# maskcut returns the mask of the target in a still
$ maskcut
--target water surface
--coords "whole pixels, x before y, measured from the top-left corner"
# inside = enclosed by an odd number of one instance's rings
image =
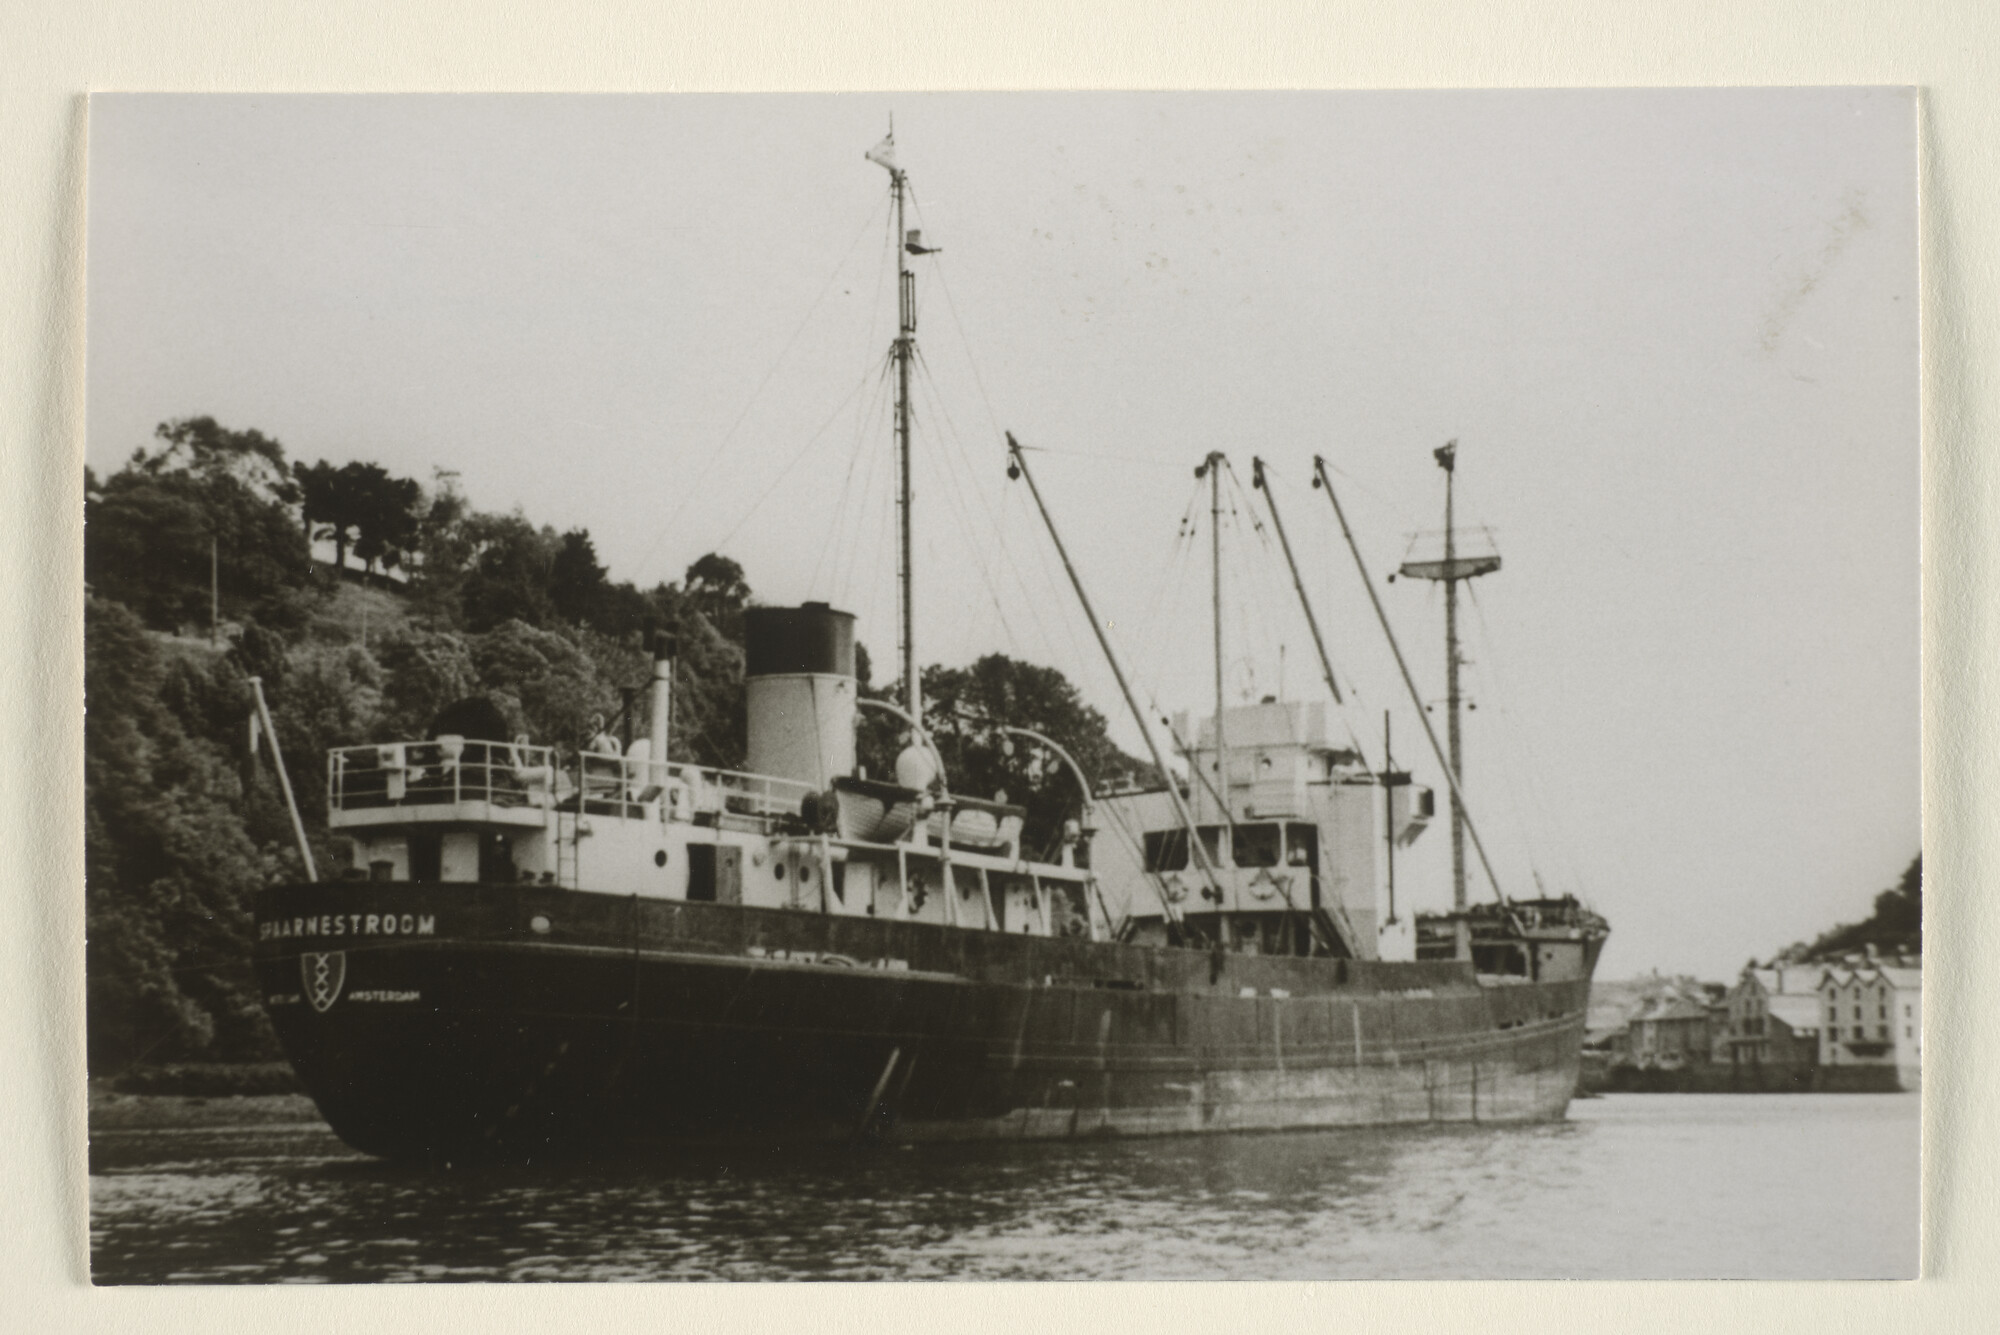
[[[616,1164],[544,1164],[435,1171],[388,1165],[355,1154],[317,1122],[93,1129],[91,1190],[93,1272],[98,1283],[770,1279],[1886,1278],[1915,1276],[1919,1257],[1919,1103],[1916,1095],[1615,1095],[1574,1103],[1566,1122],[1514,1128],[1460,1127],[693,1156]]]

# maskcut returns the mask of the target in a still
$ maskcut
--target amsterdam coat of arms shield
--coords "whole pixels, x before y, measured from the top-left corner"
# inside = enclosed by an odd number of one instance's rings
[[[302,953],[300,963],[303,986],[308,999],[315,1010],[323,1013],[331,1007],[339,996],[344,982],[346,961],[344,951]]]

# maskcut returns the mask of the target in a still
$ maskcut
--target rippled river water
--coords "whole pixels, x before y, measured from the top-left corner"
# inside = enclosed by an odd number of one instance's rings
[[[91,1182],[93,1270],[98,1283],[446,1280],[885,1279],[1256,1279],[1569,1277],[1899,1277],[1917,1273],[1920,1109],[1915,1095],[1614,1095],[1572,1104],[1567,1122],[1526,1127],[1425,1129],[693,1156],[664,1161],[424,1171],[383,1164],[352,1153],[319,1123],[217,1099],[197,1110],[211,1125],[93,1126]]]

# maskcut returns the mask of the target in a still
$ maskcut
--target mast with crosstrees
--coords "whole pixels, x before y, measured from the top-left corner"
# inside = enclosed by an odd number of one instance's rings
[[[1445,584],[1447,692],[1447,719],[1449,766],[1454,781],[1450,793],[1454,910],[1463,911],[1467,905],[1465,866],[1465,816],[1461,793],[1463,770],[1460,715],[1461,696],[1458,672],[1462,663],[1457,634],[1457,584],[1501,568],[1501,558],[1493,552],[1461,558],[1457,552],[1454,507],[1456,439],[1435,450],[1433,455],[1446,477],[1444,560],[1405,562],[1398,573]]]

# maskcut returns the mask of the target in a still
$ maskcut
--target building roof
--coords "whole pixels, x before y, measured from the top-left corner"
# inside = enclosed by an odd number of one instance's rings
[[[1794,1031],[1818,1031],[1821,1026],[1822,1003],[1818,994],[1791,994],[1772,996],[1768,1006],[1768,1014],[1782,1021]]]
[[[1772,996],[1787,995],[1816,995],[1827,970],[1825,964],[1775,963],[1767,966],[1755,966],[1745,970],[1745,980],[1754,980],[1765,993]]]
[[[1661,998],[1641,1012],[1636,1018],[1642,1020],[1663,1020],[1706,1019],[1709,1013],[1706,1005],[1683,998]]]
[[[1920,967],[1907,967],[1892,965],[1865,964],[1828,969],[1824,986],[1844,988],[1855,984],[1866,985],[1880,981],[1899,991],[1919,991],[1922,986],[1922,971]]]

